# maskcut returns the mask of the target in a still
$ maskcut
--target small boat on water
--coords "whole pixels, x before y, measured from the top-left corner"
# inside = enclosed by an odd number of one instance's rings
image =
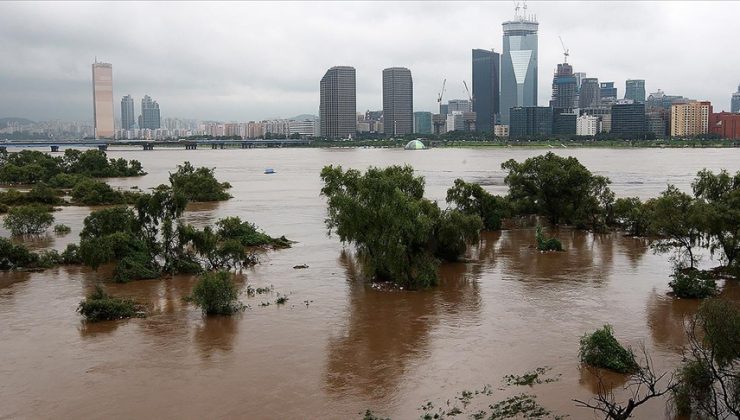
[[[273,168],[267,168],[264,170],[264,174],[274,174],[276,173]]]

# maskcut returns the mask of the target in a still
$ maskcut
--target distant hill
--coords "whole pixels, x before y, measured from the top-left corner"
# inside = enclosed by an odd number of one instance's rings
[[[3,117],[5,118],[0,118],[0,129],[6,128],[9,124],[19,124],[23,125],[32,124],[35,122],[25,118],[11,117]]]
[[[314,121],[319,120],[319,116],[308,114],[301,114],[294,117],[288,118],[291,120],[299,121],[308,120],[312,120]]]

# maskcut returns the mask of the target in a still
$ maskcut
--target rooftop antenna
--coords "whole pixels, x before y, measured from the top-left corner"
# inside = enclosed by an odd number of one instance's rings
[[[567,64],[567,60],[569,55],[569,49],[566,48],[563,41],[561,36],[559,36],[560,41],[563,48],[564,53],[564,63]]]
[[[524,0],[523,3],[523,15],[525,20],[528,20],[527,15],[527,7],[526,0]]]
[[[520,2],[515,1],[515,16],[517,19],[520,15],[519,14],[520,6]]]

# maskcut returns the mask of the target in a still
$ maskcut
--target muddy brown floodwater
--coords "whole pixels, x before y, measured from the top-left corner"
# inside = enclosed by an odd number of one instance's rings
[[[358,149],[149,150],[111,149],[109,156],[140,160],[148,173],[147,177],[110,180],[114,186],[147,188],[167,182],[168,172],[184,161],[215,168],[218,178],[232,183],[234,198],[228,202],[190,205],[185,219],[202,226],[234,214],[255,223],[272,235],[283,235],[298,242],[293,248],[264,254],[261,265],[245,271],[241,282],[290,295],[287,305],[275,306],[275,295],[241,296],[250,308],[237,317],[207,318],[181,299],[189,293],[195,279],[184,277],[107,285],[112,293],[146,302],[151,313],[147,318],[85,325],[74,309],[97,282],[109,280],[109,272],[77,268],[57,268],[40,273],[0,273],[0,418],[242,418],[265,419],[310,418],[352,419],[367,408],[396,419],[419,418],[419,406],[429,400],[438,406],[461,391],[491,384],[496,389],[486,404],[502,398],[510,391],[499,391],[502,376],[548,365],[561,380],[523,391],[534,392],[548,409],[577,418],[593,418],[591,411],[574,407],[571,398],[589,398],[596,380],[577,367],[578,337],[609,322],[621,340],[635,347],[644,342],[659,368],[667,369],[679,362],[684,339],[682,318],[695,312],[697,303],[666,296],[670,266],[666,255],[655,255],[643,241],[614,234],[599,235],[567,230],[557,232],[568,252],[543,254],[531,250],[535,232],[527,229],[486,233],[469,254],[470,262],[442,265],[440,287],[420,292],[377,292],[362,282],[351,255],[324,227],[325,201],[319,195],[321,166],[332,163],[354,168],[409,163],[427,180],[426,196],[440,201],[456,177],[482,184],[493,193],[504,193],[502,162],[512,157],[518,160],[548,151],[524,149],[441,149],[422,151]],[[575,156],[595,173],[610,177],[617,196],[652,197],[672,182],[686,191],[699,168],[739,170],[740,150],[726,149],[559,149],[555,152]],[[52,233],[29,244],[36,248],[60,248],[76,240],[90,208],[68,207],[56,213],[57,221],[69,225],[73,232],[60,238]],[[664,404],[658,401],[639,410],[638,418],[665,418]],[[738,300],[738,287],[727,287],[723,294]],[[262,174],[267,166],[276,169],[275,175]],[[306,263],[310,268],[297,270],[292,266]]]

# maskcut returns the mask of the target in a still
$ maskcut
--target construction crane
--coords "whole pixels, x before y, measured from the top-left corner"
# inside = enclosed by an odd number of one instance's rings
[[[437,99],[438,105],[438,107],[441,111],[441,104],[445,90],[446,82],[446,77],[443,81],[442,87]]]
[[[466,81],[463,80],[463,83],[469,99],[471,103],[471,108],[473,107],[474,103],[474,98],[471,94],[469,89],[468,88]]]
[[[446,124],[446,114],[442,114],[442,110],[441,105],[443,97],[445,91],[446,81],[446,77],[443,81],[441,90],[438,95],[437,99],[438,105],[438,112],[440,113],[432,115],[432,120],[434,127],[434,134],[438,135],[443,133],[442,129]]]
[[[569,49],[566,48],[562,39],[563,38],[559,36],[560,41],[563,48],[564,54],[564,63],[567,63],[568,55],[569,57]]]

